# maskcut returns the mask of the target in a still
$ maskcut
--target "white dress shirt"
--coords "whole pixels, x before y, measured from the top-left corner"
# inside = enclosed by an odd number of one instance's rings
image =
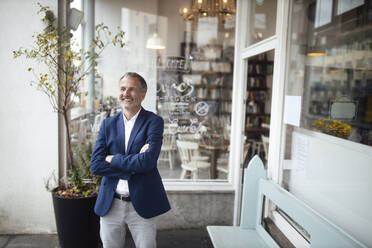
[[[134,125],[137,118],[141,110],[141,109],[129,120],[127,120],[123,112],[123,116],[124,122],[125,138],[125,150],[127,150],[128,146],[128,142]],[[117,185],[116,192],[116,193],[124,195],[129,195],[129,191],[128,182],[129,181],[120,179]]]

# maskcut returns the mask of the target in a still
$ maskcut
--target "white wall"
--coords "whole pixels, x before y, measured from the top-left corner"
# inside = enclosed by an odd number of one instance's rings
[[[31,35],[42,28],[40,17],[36,13],[38,9],[37,2],[51,6],[53,10],[57,9],[57,1],[40,0],[36,1],[22,0],[1,0],[0,5],[0,20],[2,33],[0,37],[0,67],[2,73],[0,79],[0,118],[1,124],[0,137],[0,234],[11,233],[46,233],[55,232],[55,224],[51,196],[45,189],[43,180],[53,169],[57,170],[58,155],[57,124],[57,114],[53,113],[49,105],[48,99],[29,85],[29,81],[33,78],[32,73],[26,72],[29,66],[35,66],[23,59],[13,60],[12,52],[21,46],[28,47],[32,44]]]
[[[97,68],[103,79],[103,94],[104,98],[108,96],[118,97],[118,80],[126,71],[134,71],[142,75],[148,83],[148,91],[145,99],[142,105],[148,110],[155,111],[156,107],[156,84],[154,78],[156,78],[156,71],[152,61],[156,59],[156,55],[151,53],[145,48],[147,37],[147,32],[148,24],[143,23],[145,19],[145,14],[156,15],[157,11],[157,1],[148,0],[144,1],[139,1],[131,0],[127,1],[115,0],[101,0],[95,2],[95,24],[103,23],[109,27],[112,31],[117,31],[117,27],[124,28],[127,40],[129,33],[137,33],[138,39],[128,41],[124,49],[117,47],[110,46],[104,51],[98,63]],[[129,16],[123,19],[122,12],[123,7],[130,10]],[[142,49],[136,52],[132,52],[139,48]],[[151,19],[148,15],[149,23],[151,23]],[[126,30],[126,26],[133,30]],[[157,18],[154,17],[152,21]]]
[[[371,210],[372,200],[371,196],[372,188],[372,147],[360,144],[319,133],[297,128],[293,133],[292,153],[294,161],[290,176],[289,190],[300,199],[306,202],[313,208],[361,241],[365,243],[368,247],[372,247],[372,238],[370,228],[372,225],[372,214]]]

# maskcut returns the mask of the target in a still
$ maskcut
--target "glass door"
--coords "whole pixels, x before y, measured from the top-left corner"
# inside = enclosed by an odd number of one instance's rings
[[[244,131],[245,139],[244,146],[245,160],[250,160],[256,153],[263,160],[265,165],[267,165],[268,157],[270,126],[270,117],[272,101],[271,101],[273,82],[274,50],[270,50],[270,51],[250,57],[247,60],[248,65],[246,79],[246,101],[245,122]],[[244,162],[244,166],[248,165]]]

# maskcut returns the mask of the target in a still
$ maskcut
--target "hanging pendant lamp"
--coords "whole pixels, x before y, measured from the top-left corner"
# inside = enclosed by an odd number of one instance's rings
[[[163,41],[159,36],[157,32],[156,32],[147,40],[146,47],[146,48],[150,49],[161,50],[166,48]]]

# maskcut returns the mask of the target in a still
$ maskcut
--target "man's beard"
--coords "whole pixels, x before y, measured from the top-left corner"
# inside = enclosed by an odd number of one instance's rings
[[[123,109],[134,109],[138,107],[139,107],[137,102],[132,98],[123,98],[125,99],[121,100],[121,104]],[[130,101],[125,101],[128,100]]]

